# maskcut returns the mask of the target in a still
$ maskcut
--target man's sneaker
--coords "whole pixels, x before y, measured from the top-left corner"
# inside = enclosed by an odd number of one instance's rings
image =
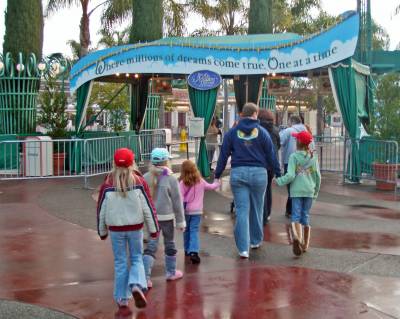
[[[251,244],[250,247],[252,249],[256,249],[260,248],[261,244],[262,243],[257,243],[259,244]]]
[[[147,279],[147,288],[150,290],[153,286],[151,279]]]
[[[194,264],[198,264],[202,261],[201,260],[197,252],[191,252],[190,255],[190,259],[193,265]]]
[[[242,251],[244,252],[239,252],[239,255],[241,259],[245,259],[249,258],[249,253],[246,251]]]
[[[177,269],[176,271],[175,269],[175,274],[173,275],[170,274],[166,276],[166,280],[168,281],[172,281],[180,279],[183,277],[183,272]]]
[[[135,306],[138,308],[145,308],[147,304],[147,301],[141,289],[137,286],[133,286],[132,291],[132,295],[135,302]]]

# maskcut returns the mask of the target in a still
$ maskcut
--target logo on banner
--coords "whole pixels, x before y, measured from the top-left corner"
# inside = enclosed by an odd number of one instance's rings
[[[221,84],[222,80],[221,76],[218,74],[214,72],[207,70],[203,70],[201,71],[197,71],[190,74],[188,78],[188,85],[189,85],[193,88],[200,90],[209,90],[217,87]]]

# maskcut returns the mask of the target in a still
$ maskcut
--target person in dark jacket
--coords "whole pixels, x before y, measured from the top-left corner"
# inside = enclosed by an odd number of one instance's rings
[[[236,208],[236,218],[234,234],[237,248],[241,258],[249,258],[249,248],[255,249],[259,247],[263,240],[263,225],[262,225],[264,198],[267,181],[267,169],[272,168],[276,176],[280,176],[280,167],[276,157],[274,147],[267,131],[259,125],[257,118],[258,108],[254,103],[248,103],[244,105],[240,121],[236,126],[228,131],[224,137],[222,146],[215,173],[215,178],[219,179],[223,173],[229,157],[231,156],[231,170],[230,183]]]
[[[279,129],[274,124],[274,114],[269,110],[264,109],[260,109],[258,114],[258,118],[261,126],[267,130],[269,134],[274,147],[275,152],[277,161],[278,161],[278,152],[280,148],[280,142]],[[272,203],[272,180],[274,176],[272,169],[268,169],[268,181],[266,190],[265,195],[264,203],[263,220],[264,227],[268,222],[270,218]]]

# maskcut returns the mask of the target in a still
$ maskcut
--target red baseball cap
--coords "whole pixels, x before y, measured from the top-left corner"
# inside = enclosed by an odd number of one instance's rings
[[[132,165],[135,157],[133,151],[127,148],[120,148],[115,151],[114,157],[114,161],[117,167],[128,167]]]
[[[313,136],[307,131],[302,131],[300,132],[293,132],[291,135],[296,138],[299,142],[305,145],[309,145],[312,141],[313,140]]]

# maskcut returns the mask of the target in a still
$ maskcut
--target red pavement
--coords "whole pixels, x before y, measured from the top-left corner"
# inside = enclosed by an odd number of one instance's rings
[[[382,311],[400,313],[397,296],[400,289],[400,280],[377,277],[359,277],[343,274],[291,267],[268,267],[249,261],[218,257],[204,257],[200,265],[196,266],[185,263],[180,250],[180,265],[185,272],[185,278],[177,282],[166,283],[160,266],[155,267],[154,289],[148,294],[149,304],[145,311],[137,311],[131,303],[134,318],[297,318],[382,318]],[[116,307],[112,300],[113,268],[110,242],[99,241],[96,232],[54,217],[38,205],[38,196],[43,192],[51,190],[51,183],[61,183],[52,181],[39,181],[27,187],[24,181],[18,184],[13,193],[8,192],[4,183],[0,185],[0,201],[0,299],[15,300],[59,310],[81,318],[115,318]],[[230,223],[226,223],[227,214],[208,214],[204,223],[205,231],[214,232],[212,227],[226,235],[231,235]],[[272,224],[265,239],[281,243],[287,242],[284,225]],[[381,250],[380,241],[389,248],[398,249],[400,241],[397,236],[384,239],[368,239],[368,252],[376,246]],[[313,235],[313,246],[325,246],[330,243],[315,231]],[[333,242],[331,249],[346,244]],[[227,226],[221,227],[223,220]]]

